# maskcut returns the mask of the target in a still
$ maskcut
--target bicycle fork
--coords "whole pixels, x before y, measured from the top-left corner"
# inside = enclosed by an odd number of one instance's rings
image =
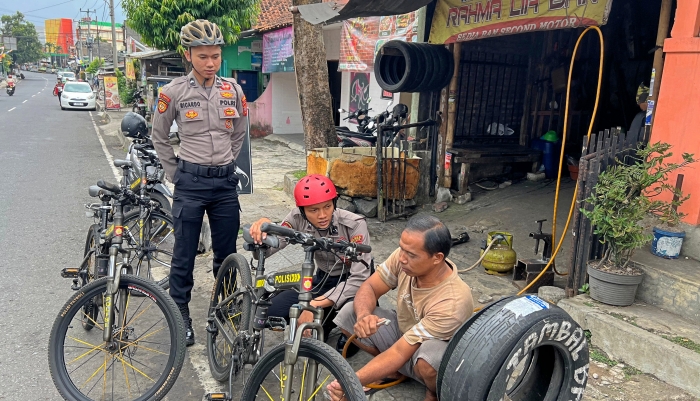
[[[299,303],[292,306],[289,313],[290,321],[288,328],[289,332],[285,345],[284,365],[280,373],[280,378],[283,395],[282,401],[288,401],[292,399],[292,387],[295,365],[298,361],[298,352],[303,334],[306,329],[312,329],[314,338],[323,341],[324,337],[322,324],[324,309],[309,306],[313,296],[311,291],[314,267],[313,254],[317,247],[310,247],[305,250],[305,260],[302,266],[302,279],[304,284],[308,281],[309,285],[302,284],[299,296]],[[302,400],[311,401],[317,392],[315,388],[318,369],[317,363],[310,359],[305,362],[302,372],[302,387],[299,391]],[[303,311],[311,311],[314,316],[313,322],[301,324],[297,329],[297,321]]]

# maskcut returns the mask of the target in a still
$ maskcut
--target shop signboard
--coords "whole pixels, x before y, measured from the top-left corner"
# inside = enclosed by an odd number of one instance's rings
[[[341,41],[339,71],[372,71],[376,54],[384,43],[391,40],[399,40],[413,42],[418,41],[417,32],[416,13],[411,13],[392,16],[357,18],[344,21],[341,33]]]
[[[438,0],[432,24],[429,42],[436,44],[452,43],[520,33],[603,25],[607,23],[612,0],[445,0]]]
[[[288,72],[294,71],[293,35],[293,27],[288,27],[278,30],[263,34],[263,54],[262,67],[263,73]]]
[[[120,110],[121,108],[118,86],[117,76],[104,76],[103,85],[104,90],[105,108],[107,110]]]

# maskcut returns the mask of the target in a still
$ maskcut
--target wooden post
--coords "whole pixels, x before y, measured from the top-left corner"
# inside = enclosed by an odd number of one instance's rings
[[[452,148],[454,140],[456,116],[457,116],[456,104],[456,100],[458,89],[461,53],[461,42],[456,42],[453,46],[454,67],[452,79],[449,84],[448,101],[447,123],[445,141],[445,150]],[[445,168],[443,184],[444,188],[451,188],[452,178],[452,163],[447,163],[447,159],[445,157]],[[464,179],[468,180],[468,176]]]
[[[653,127],[653,117],[655,114],[657,105],[656,102],[657,101],[662,78],[664,59],[664,54],[663,50],[664,42],[668,37],[671,13],[673,0],[662,0],[656,42],[656,50],[654,54],[653,68],[654,74],[654,86],[650,97],[648,100],[654,101],[654,108],[652,111],[652,129]]]

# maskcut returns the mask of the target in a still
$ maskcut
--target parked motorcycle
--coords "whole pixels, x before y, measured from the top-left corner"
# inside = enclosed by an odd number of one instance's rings
[[[14,81],[10,80],[8,80],[6,89],[6,93],[10,96],[11,96],[14,94],[15,90],[15,85]]]
[[[132,138],[132,142],[130,145],[126,155],[126,160],[132,161],[132,168],[126,178],[128,186],[133,187],[140,185],[142,165],[135,145],[140,145],[140,151],[145,152],[157,157],[157,153],[151,141],[145,119],[139,113],[128,112],[122,120],[122,131],[125,136]],[[151,200],[157,202],[161,205],[161,209],[170,213],[172,212],[171,204],[168,198],[172,199],[173,195],[169,188],[164,183],[165,173],[162,166],[158,161],[157,165],[148,166],[146,171],[148,179],[147,188]]]
[[[407,106],[403,104],[397,104],[390,113],[389,108],[394,102],[390,101],[387,106],[386,110],[370,118],[367,113],[372,109],[361,109],[348,114],[344,120],[348,120],[352,118],[356,119],[358,123],[357,132],[353,132],[347,127],[336,127],[336,133],[338,140],[338,147],[371,147],[376,146],[377,140],[377,127],[381,124],[400,124],[407,118],[408,110]],[[384,141],[384,146],[393,146],[397,140],[401,139],[402,130],[393,138],[386,138]],[[341,114],[348,111],[340,109]]]
[[[134,101],[132,111],[146,117],[147,110],[147,106],[145,100],[142,95],[142,91],[138,89],[135,89],[133,96]]]

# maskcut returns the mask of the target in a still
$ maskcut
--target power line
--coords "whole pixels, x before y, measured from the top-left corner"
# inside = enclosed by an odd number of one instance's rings
[[[68,3],[73,1],[74,0],[70,0],[60,3],[48,6],[33,10],[27,11],[28,13],[31,12],[37,11],[45,9],[54,7],[60,5]]]

